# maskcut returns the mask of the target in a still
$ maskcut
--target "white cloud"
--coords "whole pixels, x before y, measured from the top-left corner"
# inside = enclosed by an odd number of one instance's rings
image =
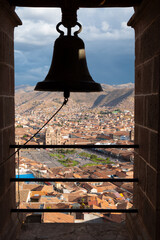
[[[124,22],[121,23],[121,27],[116,29],[117,28],[111,28],[109,24],[106,22],[102,22],[101,26],[99,28],[95,26],[90,26],[84,27],[84,31],[83,36],[84,34],[84,40],[92,41],[99,40],[120,40],[129,39],[133,39],[134,35],[133,30],[127,27],[126,23]]]
[[[61,10],[58,8],[16,8],[16,11],[18,15],[21,19],[22,21],[30,19],[29,20],[37,21],[36,20],[41,20],[49,23],[56,24],[61,20]]]
[[[132,65],[134,61],[134,39],[134,32],[131,28],[127,27],[127,22],[133,14],[133,9],[129,8],[113,9],[114,8],[88,9],[83,8],[77,11],[78,20],[82,25],[82,31],[78,36],[83,39],[86,47],[87,60],[90,71],[93,72],[93,76],[101,82],[106,82],[111,83],[115,82],[132,81],[133,77],[132,70],[133,69]],[[35,85],[37,81],[42,81],[48,72],[53,53],[53,44],[55,40],[60,34],[56,31],[56,24],[61,21],[61,9],[33,8],[17,8],[17,12],[23,23],[23,25],[15,28],[15,48],[16,84],[28,84]],[[73,30],[78,29],[78,26]]]
[[[49,70],[49,66],[42,66],[44,67],[40,67],[29,69],[28,72],[32,74],[37,76],[38,75],[43,76],[41,75],[46,75]]]
[[[92,41],[97,40],[114,40],[129,39],[133,38],[133,30],[126,25],[127,20],[129,19],[132,14],[133,10],[129,9],[105,9],[80,9],[78,12],[78,17],[83,26],[83,32],[78,36],[82,36],[84,40]],[[17,13],[22,20],[23,24],[21,27],[16,28],[15,33],[15,43],[21,43],[30,44],[40,46],[48,44],[53,42],[59,35],[56,30],[56,25],[61,19],[61,14],[60,9],[36,8],[18,8]]]
[[[107,22],[103,21],[102,24],[102,30],[104,31],[108,31],[109,27],[109,24]]]
[[[37,45],[44,45],[48,43],[53,43],[54,40],[58,35],[54,24],[50,24],[41,20],[35,22],[31,20],[24,20],[23,25],[21,28],[17,28],[15,34],[15,42],[18,43],[23,43]]]
[[[27,59],[23,52],[19,50],[14,50],[14,54],[15,56],[16,62],[23,64],[26,64],[27,63]]]
[[[116,27],[121,25],[119,24],[123,21],[127,21],[126,22],[129,20],[133,13],[133,8],[105,8],[93,9],[89,9],[83,8],[85,9],[80,9],[78,12],[78,18],[80,23],[81,21],[82,25],[95,25],[97,26],[104,21],[109,23],[112,27]]]

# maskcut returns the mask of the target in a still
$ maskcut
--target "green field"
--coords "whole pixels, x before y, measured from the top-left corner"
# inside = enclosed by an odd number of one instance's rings
[[[68,158],[63,160],[58,160],[63,166],[68,167],[72,167],[77,165],[80,163],[78,161],[72,160]]]
[[[85,153],[87,152],[83,152],[79,154],[82,158],[83,157],[90,158],[91,161],[96,163],[107,164],[111,164],[112,163],[108,157],[106,158],[100,158],[96,156],[98,155],[93,154]]]
[[[103,164],[103,165],[107,164],[111,164],[112,163],[108,157],[107,158],[99,157],[95,154],[91,154],[86,152],[82,152],[78,153],[75,149],[57,149],[56,152],[52,153],[49,153],[50,156],[57,159],[63,166],[68,167],[75,166],[79,164],[80,164],[80,162],[76,160],[76,156],[75,159],[75,160],[70,159],[70,155],[69,157],[68,155],[76,154],[77,157],[78,155],[85,160],[89,160],[93,163],[88,163],[82,166],[94,166],[98,164]]]

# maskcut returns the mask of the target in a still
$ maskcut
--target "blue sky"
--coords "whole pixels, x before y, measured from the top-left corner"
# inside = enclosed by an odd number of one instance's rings
[[[110,85],[134,82],[134,30],[126,25],[133,13],[133,8],[103,8],[101,9],[81,9],[77,10],[78,20],[82,25],[83,29],[79,36],[84,41],[85,45],[87,60],[89,71],[93,78],[96,82],[110,84]],[[43,81],[49,69],[53,53],[53,47],[55,39],[60,35],[56,30],[56,24],[61,21],[61,13],[60,9],[36,8],[17,8],[16,11],[24,24],[15,29],[15,79],[16,85],[35,85],[39,81]]]

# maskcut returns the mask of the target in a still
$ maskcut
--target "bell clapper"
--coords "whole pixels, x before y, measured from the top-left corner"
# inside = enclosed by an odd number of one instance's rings
[[[65,90],[64,93],[64,99],[65,105],[68,101],[69,96],[70,98],[70,91],[69,90]]]

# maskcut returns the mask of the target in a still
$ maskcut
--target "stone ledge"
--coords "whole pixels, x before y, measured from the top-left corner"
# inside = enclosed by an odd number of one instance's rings
[[[101,223],[97,224],[93,223],[60,223],[25,223],[22,228],[20,235],[17,239],[18,240],[69,240],[67,239],[74,240],[107,240],[105,239],[114,240],[128,240],[130,239],[128,233],[126,229],[125,223],[118,224],[116,223]]]
[[[3,10],[7,15],[8,13],[8,15],[10,19],[14,24],[14,26],[22,25],[22,22],[18,16],[15,12],[15,10],[14,12],[15,7],[11,6],[7,0],[0,0],[0,9],[3,13]]]

